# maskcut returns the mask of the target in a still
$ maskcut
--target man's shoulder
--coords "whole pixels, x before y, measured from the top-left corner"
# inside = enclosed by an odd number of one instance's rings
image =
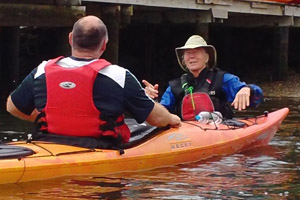
[[[129,71],[128,70],[118,65],[112,64],[100,70],[99,73],[104,74],[112,74],[110,73],[117,74],[123,74],[127,72],[125,71]]]
[[[99,74],[103,75],[111,79],[117,83],[123,88],[124,88],[126,80],[131,77],[133,77],[131,73],[126,69],[120,66],[112,64],[104,68],[99,71]]]
[[[42,61],[34,70],[36,70],[32,72],[34,72],[34,79],[38,78],[40,76],[45,73],[45,68],[46,64],[50,61],[49,60],[45,61],[46,60]]]
[[[224,74],[228,72],[224,70],[216,67],[217,68],[209,68],[209,71],[217,73],[223,73]]]

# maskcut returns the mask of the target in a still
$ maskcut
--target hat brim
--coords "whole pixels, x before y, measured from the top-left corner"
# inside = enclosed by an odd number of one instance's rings
[[[185,46],[176,48],[175,50],[178,62],[180,66],[184,71],[188,71],[188,70],[184,62],[183,61],[183,56],[184,50],[189,49],[204,48],[208,54],[209,55],[209,59],[208,64],[207,62],[209,68],[214,68],[216,65],[217,60],[217,56],[216,49],[215,50],[214,46],[210,45],[201,46],[197,45],[187,45]]]

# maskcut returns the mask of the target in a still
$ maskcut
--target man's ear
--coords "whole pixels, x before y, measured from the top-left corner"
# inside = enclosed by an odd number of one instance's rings
[[[105,40],[102,45],[101,47],[101,51],[103,51],[103,53],[106,49],[107,44],[107,40]]]
[[[107,40],[105,40],[101,45],[100,50],[101,56],[103,53],[106,49],[107,44]]]
[[[73,33],[71,32],[70,31],[68,38],[69,36],[69,43],[72,47],[73,42],[72,37],[73,37]]]

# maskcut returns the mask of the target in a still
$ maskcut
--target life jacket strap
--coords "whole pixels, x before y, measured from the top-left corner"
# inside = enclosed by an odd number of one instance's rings
[[[109,131],[114,131],[114,128],[122,125],[125,123],[123,119],[122,121],[118,122],[113,121],[109,122],[105,123],[107,124],[100,125],[100,130],[103,131],[107,131],[111,130]]]
[[[46,126],[47,128],[47,122],[44,120],[42,119],[45,118],[46,115],[43,109],[37,116],[34,122],[34,127],[37,132],[40,131],[46,130],[45,129]]]

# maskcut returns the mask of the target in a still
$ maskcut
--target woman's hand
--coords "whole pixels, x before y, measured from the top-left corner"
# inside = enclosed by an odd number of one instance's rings
[[[157,98],[158,96],[158,89],[159,85],[157,84],[153,85],[147,81],[146,80],[142,80],[142,82],[145,86],[145,91],[148,96],[153,99]]]
[[[250,105],[250,95],[251,89],[248,87],[244,87],[240,89],[231,105],[234,106],[235,109],[242,110],[246,109],[246,107]]]

